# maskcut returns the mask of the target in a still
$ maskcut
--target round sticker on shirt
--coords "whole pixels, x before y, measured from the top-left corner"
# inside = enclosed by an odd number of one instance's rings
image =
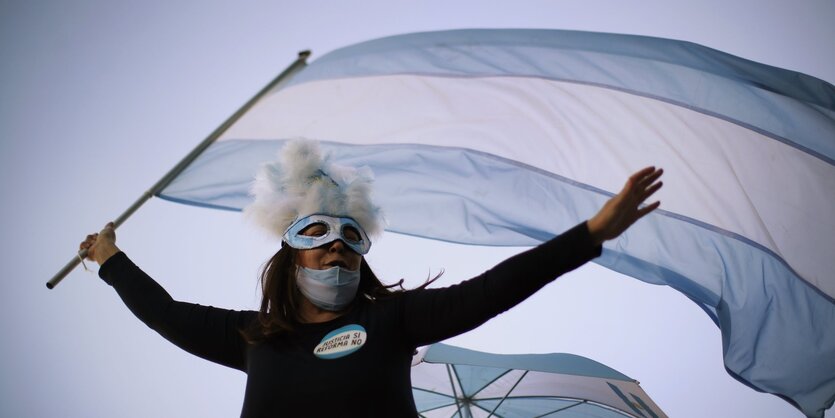
[[[350,324],[332,331],[326,335],[318,345],[314,349],[313,354],[322,359],[334,359],[346,356],[358,350],[365,344],[367,335],[366,331],[361,325],[355,324]]]

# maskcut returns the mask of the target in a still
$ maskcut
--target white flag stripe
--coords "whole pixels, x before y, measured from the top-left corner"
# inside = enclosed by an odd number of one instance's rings
[[[622,186],[622,179],[641,165],[653,164],[666,168],[665,182],[670,185],[658,197],[664,200],[664,209],[748,238],[782,257],[800,276],[835,298],[835,283],[824,280],[835,267],[835,258],[826,255],[835,245],[835,231],[820,231],[835,210],[830,196],[835,195],[835,167],[796,148],[724,120],[672,104],[607,88],[541,79],[507,78],[449,78],[406,75],[319,81],[297,85],[268,97],[226,133],[222,139],[274,139],[300,136],[323,139],[335,138],[355,144],[408,143],[463,147],[502,156],[614,193]],[[409,98],[409,106],[397,107],[398,100]],[[511,143],[504,138],[525,138]],[[762,204],[777,199],[781,204]],[[588,165],[586,161],[597,161],[600,165]]]

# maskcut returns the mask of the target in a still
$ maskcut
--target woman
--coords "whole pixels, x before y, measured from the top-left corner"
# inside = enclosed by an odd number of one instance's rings
[[[659,206],[659,201],[642,207],[642,203],[660,188],[662,170],[648,167],[632,175],[620,193],[608,201],[594,217],[541,245],[506,260],[481,275],[448,288],[393,291],[378,280],[362,257],[370,250],[371,238],[384,229],[379,209],[371,202],[370,173],[336,166],[320,155],[317,144],[298,140],[285,146],[282,165],[268,165],[259,173],[254,187],[255,203],[244,212],[282,237],[282,246],[262,272],[263,298],[260,311],[233,311],[175,301],[117,248],[112,223],[80,244],[88,250],[88,257],[101,265],[99,275],[114,288],[135,315],[167,339],[195,355],[248,373],[242,416],[367,417],[417,417],[410,385],[410,362],[415,349],[466,332],[520,302],[557,277],[600,255],[602,242],[617,237],[632,224]]]

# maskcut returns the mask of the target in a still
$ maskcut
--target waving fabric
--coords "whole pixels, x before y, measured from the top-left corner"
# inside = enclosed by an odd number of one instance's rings
[[[752,62],[692,43],[646,37],[552,30],[461,30],[400,35],[353,45],[324,55],[263,99],[159,195],[172,201],[238,211],[249,202],[248,188],[259,165],[273,159],[285,140],[297,137],[318,139],[339,163],[369,166],[375,173],[375,194],[386,215],[390,231],[452,242],[483,245],[534,245],[593,215],[603,202],[619,190],[628,174],[650,164],[665,168],[662,208],[607,245],[597,263],[647,282],[672,286],[700,305],[721,329],[726,370],[753,388],[786,398],[809,416],[820,418],[835,396],[835,86],[809,76]]]

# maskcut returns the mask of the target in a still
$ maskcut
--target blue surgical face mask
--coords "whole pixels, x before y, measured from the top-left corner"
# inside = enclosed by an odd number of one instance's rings
[[[311,249],[327,244],[336,240],[340,240],[356,253],[364,255],[369,251],[371,243],[363,228],[353,219],[345,217],[337,217],[319,214],[315,214],[300,219],[295,222],[285,231],[283,238],[286,243],[295,249]],[[305,235],[303,232],[314,225],[318,225],[321,227],[315,230],[320,233],[313,235]]]
[[[323,270],[316,270],[299,266],[297,272],[297,285],[302,294],[312,303],[319,308],[330,311],[339,311],[347,307],[355,298],[360,282],[360,270],[352,271],[337,266]]]

